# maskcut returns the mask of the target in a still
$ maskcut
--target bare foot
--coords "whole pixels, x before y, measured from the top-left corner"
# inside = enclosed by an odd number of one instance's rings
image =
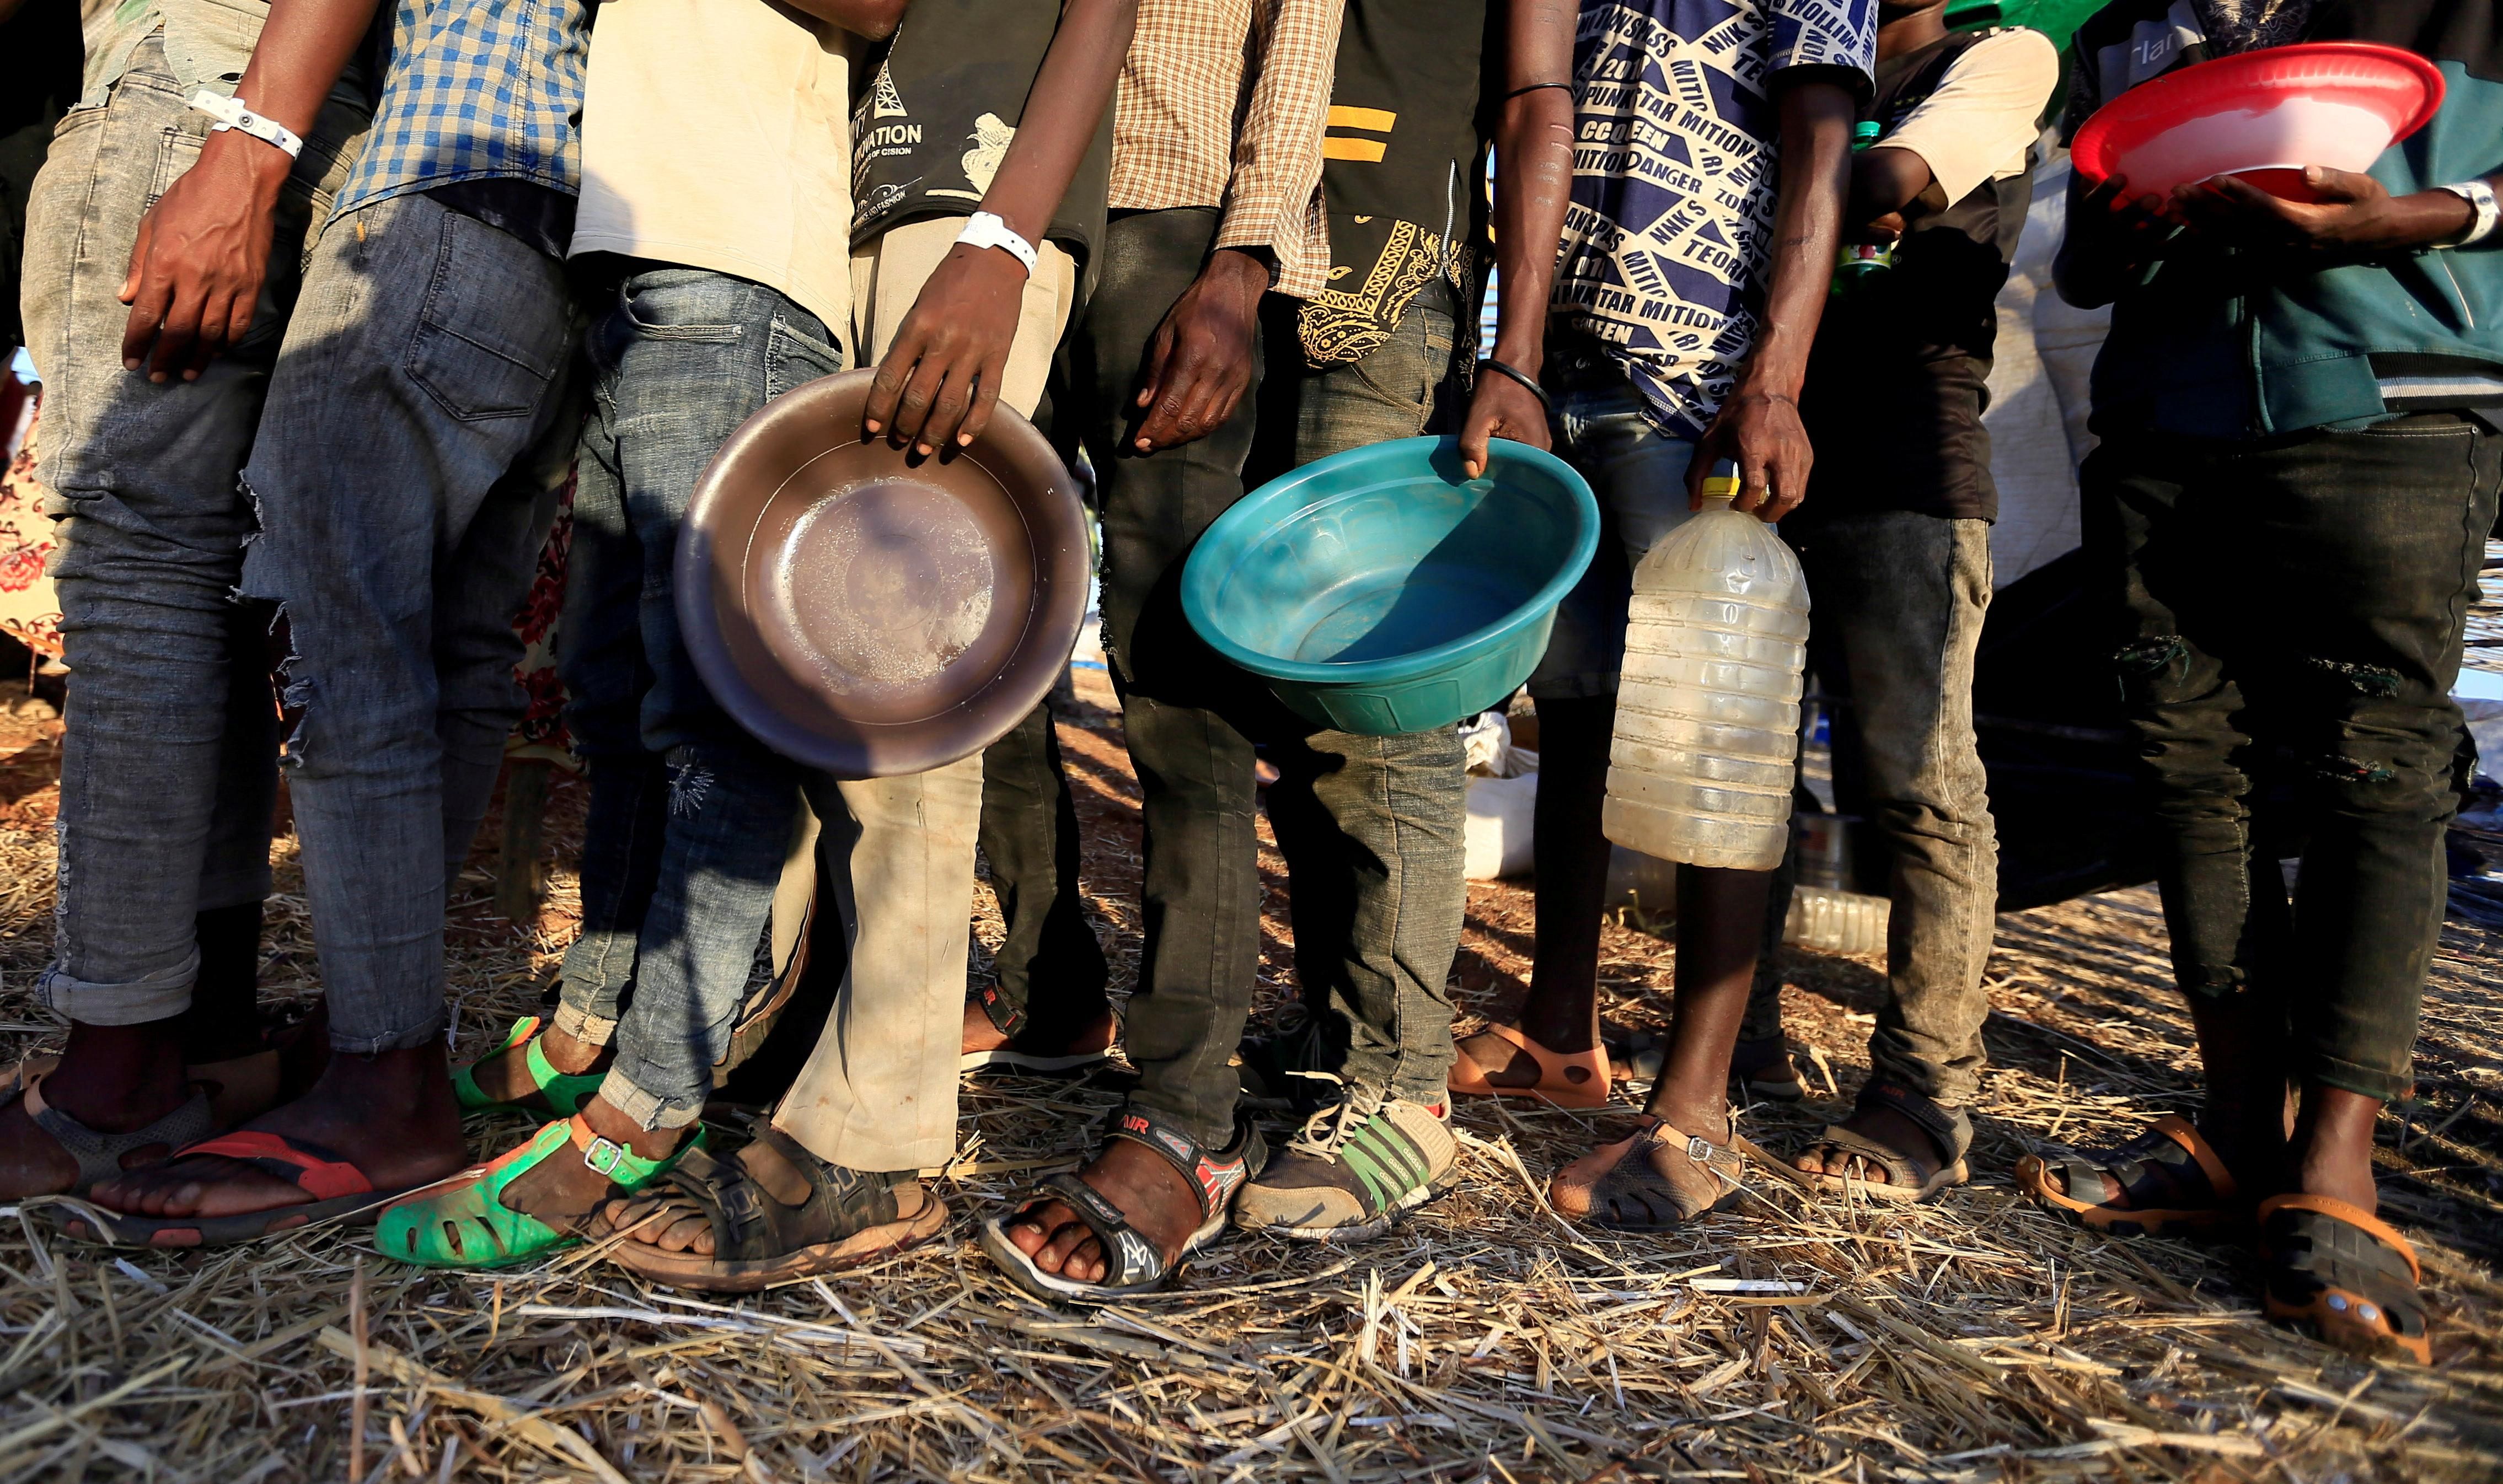
[[[1887,1107],[1864,1107],[1856,1111],[1842,1126],[1875,1143],[1900,1151],[1916,1179],[1913,1185],[1923,1185],[1946,1164],[1947,1151],[1939,1146],[1932,1134],[1902,1113]],[[1886,1185],[1891,1182],[1886,1168],[1866,1157],[1818,1141],[1793,1158],[1793,1167],[1806,1174],[1854,1179],[1868,1185]]]
[[[146,1127],[179,1108],[190,1096],[173,1019],[126,1027],[98,1027],[73,1023],[69,1041],[58,1062],[41,1077],[43,1101],[100,1133],[123,1132]],[[78,1164],[51,1133],[36,1124],[19,1096],[0,1107],[0,1200],[67,1192],[78,1182]],[[171,1149],[151,1147],[129,1151],[121,1158],[125,1168],[163,1158]]]
[[[455,1174],[469,1163],[441,1045],[437,1044],[369,1056],[334,1052],[322,1077],[306,1096],[247,1124],[246,1129],[285,1135],[327,1148],[360,1169],[378,1192],[414,1188]],[[180,1159],[99,1183],[91,1193],[96,1202],[112,1210],[152,1218],[220,1217],[260,1212],[308,1202],[307,1192],[292,1182],[237,1160],[212,1155]]]
[[[1080,1171],[1080,1177],[1123,1212],[1128,1224],[1154,1244],[1168,1265],[1179,1259],[1183,1246],[1203,1220],[1198,1195],[1192,1184],[1161,1157],[1126,1138],[1112,1139],[1094,1163]],[[1065,1201],[1046,1200],[1005,1227],[1005,1235],[1042,1269],[1080,1282],[1101,1282],[1110,1268],[1100,1241]]]
[[[532,1077],[527,1059],[528,1040],[482,1060],[472,1067],[472,1077],[480,1092],[497,1101],[550,1112]],[[549,1025],[540,1030],[535,1040],[547,1062],[560,1072],[572,1075],[586,1074],[614,1061],[609,1047],[585,1042]]]
[[[571,1152],[570,1145],[516,1177],[504,1187],[499,1198],[505,1206],[534,1217],[560,1231],[572,1231],[616,1191],[613,1181]],[[694,1125],[665,1130],[645,1130],[597,1094],[582,1106],[581,1115],[593,1131],[632,1150],[639,1159],[658,1160],[671,1155],[693,1132]]]

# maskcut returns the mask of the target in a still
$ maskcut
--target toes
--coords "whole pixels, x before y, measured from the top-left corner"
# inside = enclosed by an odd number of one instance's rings
[[[1089,1233],[1082,1239],[1058,1269],[1066,1276],[1081,1282],[1100,1282],[1107,1275],[1108,1267],[1100,1243]]]

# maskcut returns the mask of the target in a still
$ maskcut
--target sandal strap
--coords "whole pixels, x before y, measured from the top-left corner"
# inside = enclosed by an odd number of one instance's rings
[[[699,1207],[713,1229],[716,1259],[745,1261],[772,1258],[895,1220],[897,1209],[894,1184],[887,1176],[826,1164],[770,1125],[760,1122],[755,1135],[802,1173],[811,1188],[806,1200],[788,1206],[765,1190],[738,1161],[713,1159],[707,1151],[690,1148],[660,1181]]]
[[[640,1157],[629,1146],[598,1133],[579,1113],[566,1121],[572,1145],[579,1151],[583,1165],[628,1190],[637,1189],[677,1163],[681,1152],[702,1141],[701,1128],[673,1153],[653,1160]]]
[[[2308,1212],[2349,1227],[2374,1239],[2405,1262],[2413,1283],[2421,1284],[2421,1267],[2413,1245],[2394,1229],[2374,1214],[2336,1197],[2299,1193],[2287,1193],[2262,1199],[2257,1208],[2256,1219],[2265,1231],[2272,1217],[2283,1212]]]
[[[1235,1138],[1228,1152],[1212,1154],[1186,1131],[1155,1112],[1131,1103],[1118,1110],[1108,1129],[1106,1137],[1126,1139],[1154,1152],[1189,1181],[1200,1204],[1203,1221],[1212,1220],[1228,1206],[1236,1191],[1248,1181],[1253,1169],[1253,1157],[1265,1152],[1257,1127],[1248,1117],[1238,1114]]]
[[[1856,1100],[1856,1109],[1866,1110],[1875,1108],[1894,1112],[1918,1126],[1943,1155],[1939,1167],[1953,1164],[1967,1155],[1973,1137],[1969,1112],[1962,1108],[1949,1110],[1929,1096],[1899,1082],[1873,1080],[1863,1087]]]
[[[179,1160],[197,1155],[218,1156],[245,1164],[291,1182],[318,1201],[375,1193],[371,1181],[353,1162],[320,1144],[263,1130],[242,1130],[182,1147],[170,1159]]]
[[[1110,1288],[1127,1288],[1159,1282],[1169,1269],[1155,1244],[1132,1227],[1118,1207],[1071,1171],[1063,1171],[1041,1179],[1018,1209],[1019,1218],[1046,1200],[1057,1199],[1067,1204],[1095,1237],[1107,1258],[1107,1272],[1100,1285]]]
[[[194,1086],[184,1102],[168,1114],[137,1130],[115,1133],[94,1130],[50,1104],[40,1095],[45,1073],[24,1077],[20,1089],[22,1103],[31,1120],[78,1163],[77,1191],[82,1192],[96,1183],[125,1173],[121,1159],[132,1151],[161,1144],[170,1152],[181,1150],[215,1132],[216,1123],[209,1096]]]
[[[1732,1188],[1742,1188],[1746,1162],[1732,1127],[1728,1144],[1715,1145],[1699,1136],[1687,1133],[1652,1115],[1649,1128],[1643,1130],[1629,1159],[1646,1149],[1665,1144],[1682,1146],[1682,1151],[1690,1161],[1701,1166]]]
[[[1914,1179],[1914,1157],[1904,1151],[1882,1143],[1841,1124],[1827,1126],[1817,1143],[1857,1159],[1883,1171],[1890,1185],[1911,1187],[1920,1185],[1928,1176]]]
[[[2208,1179],[2212,1190],[2220,1201],[2231,1202],[2236,1195],[2237,1183],[2221,1159],[2190,1121],[2177,1115],[2165,1115],[2156,1122],[2151,1131],[2167,1138],[2190,1154]]]

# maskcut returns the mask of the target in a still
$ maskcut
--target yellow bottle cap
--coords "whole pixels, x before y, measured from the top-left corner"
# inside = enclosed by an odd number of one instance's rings
[[[1733,501],[1739,493],[1740,480],[1738,466],[1734,460],[1725,459],[1718,462],[1703,482],[1701,493],[1706,500]]]

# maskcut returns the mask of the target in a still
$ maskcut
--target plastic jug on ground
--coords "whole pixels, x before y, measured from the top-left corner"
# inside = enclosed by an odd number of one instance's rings
[[[1735,463],[1725,459],[1704,483],[1704,508],[1653,547],[1636,567],[1602,823],[1608,839],[1654,857],[1698,866],[1766,871],[1778,865],[1789,835],[1809,599],[1799,561],[1769,524],[1732,507],[1739,487]]]

